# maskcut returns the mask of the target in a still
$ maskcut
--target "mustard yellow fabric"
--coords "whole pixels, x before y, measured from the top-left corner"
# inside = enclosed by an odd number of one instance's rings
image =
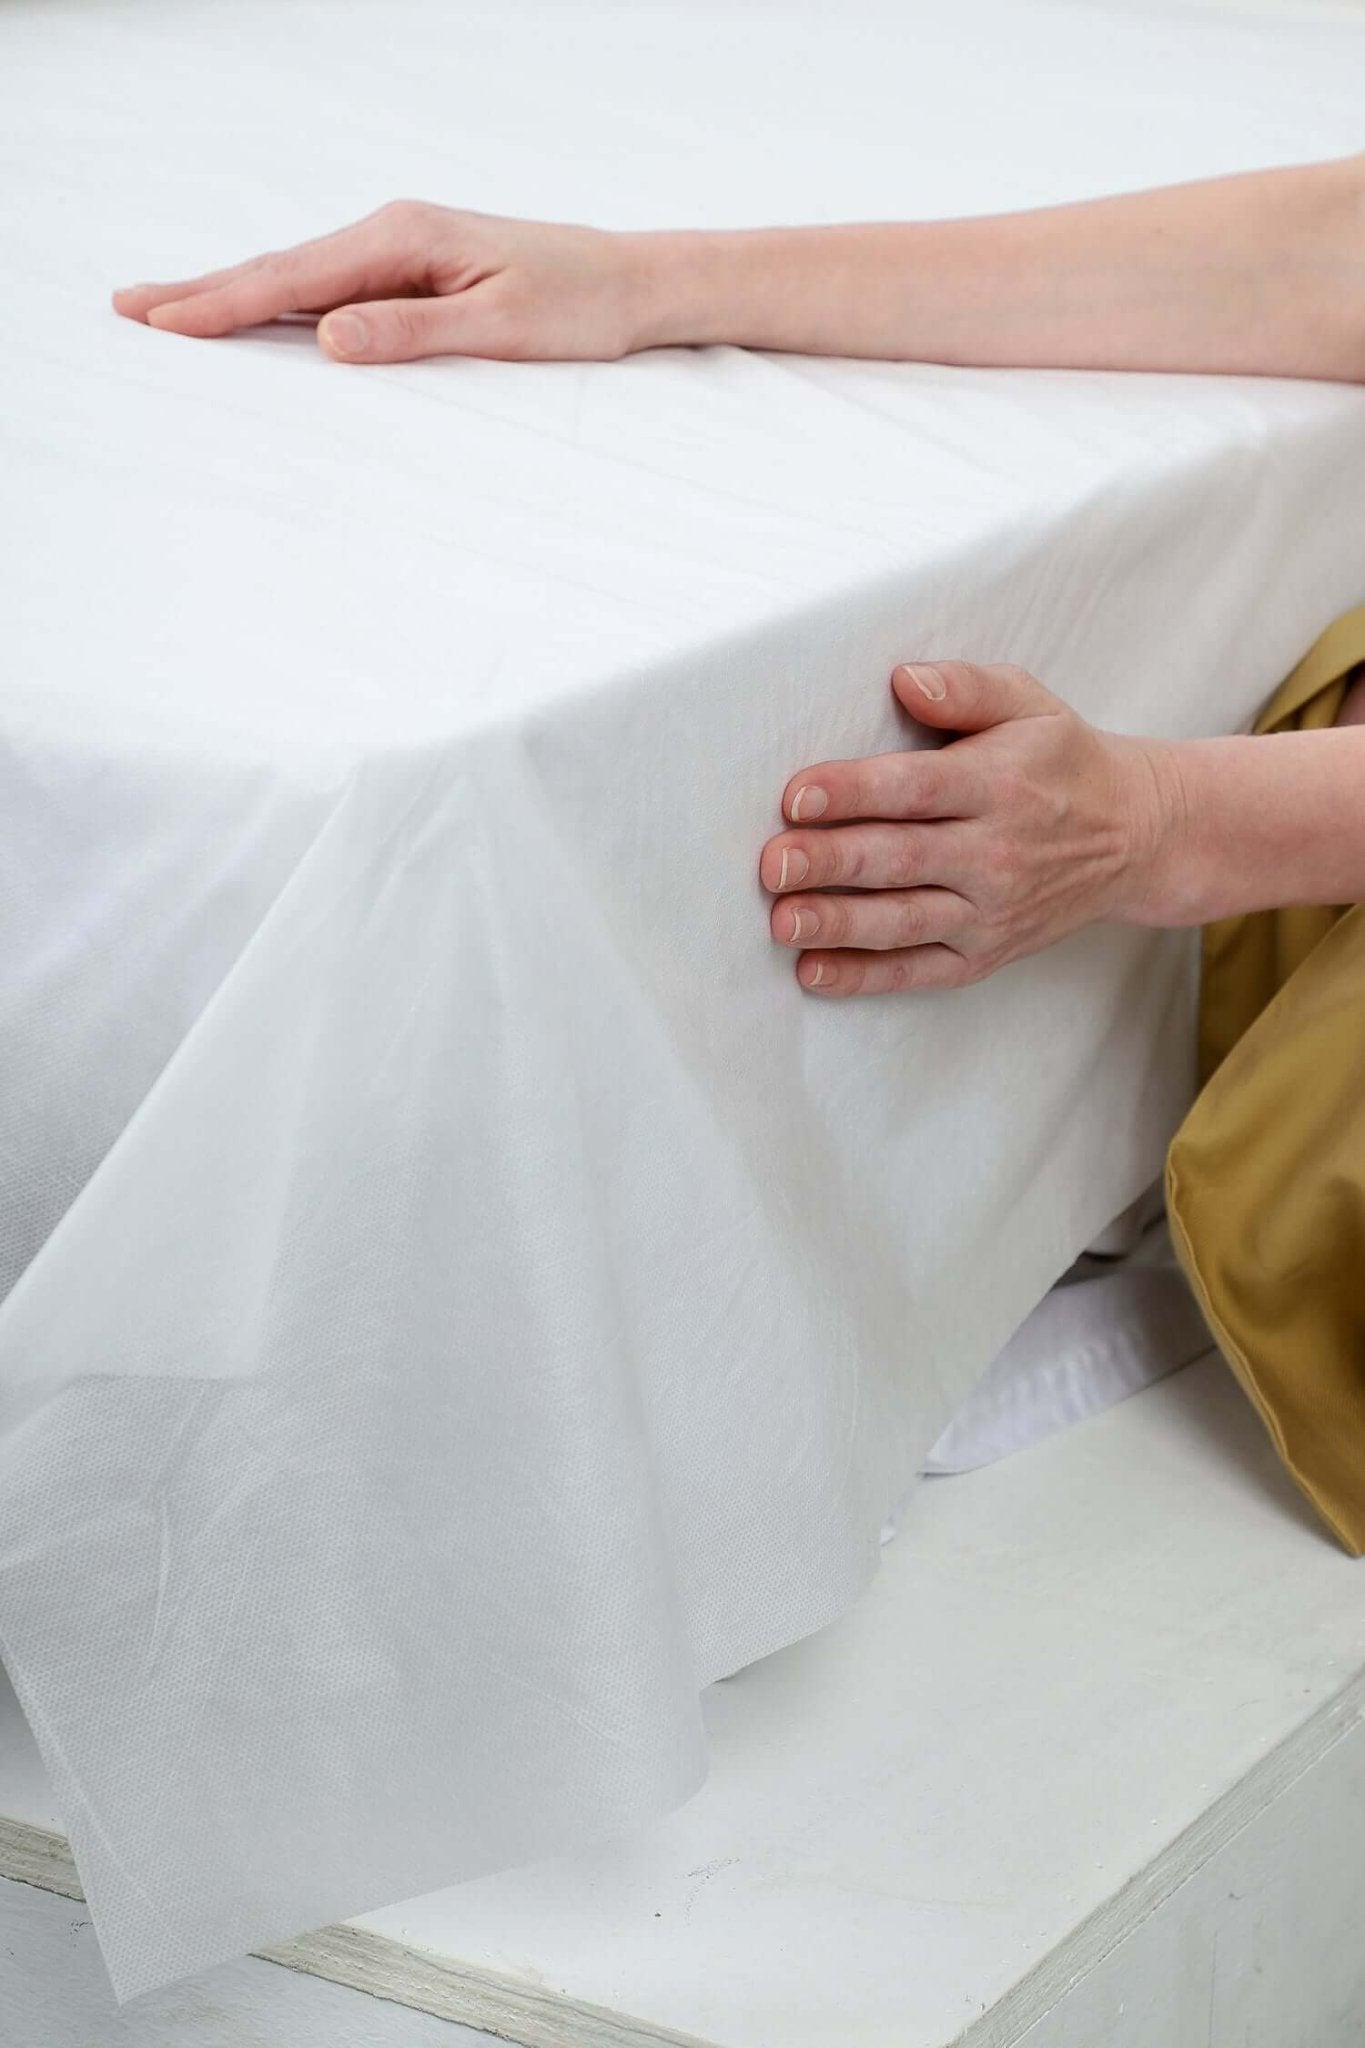
[[[1294,908],[1231,919],[1207,928],[1204,944],[1200,1036],[1201,1092],[1169,1150],[1166,1186],[1173,1238],[1213,1333],[1293,1477],[1348,1551],[1365,1555],[1365,911],[1355,908]],[[1315,728],[1333,723],[1354,670],[1365,661],[1364,605],[1336,622],[1286,680],[1256,724],[1259,733]]]

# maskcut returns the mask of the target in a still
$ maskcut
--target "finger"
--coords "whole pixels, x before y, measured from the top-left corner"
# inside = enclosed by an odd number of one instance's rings
[[[766,844],[760,856],[760,880],[771,893],[780,894],[801,888],[899,889],[930,883],[954,885],[967,848],[962,829],[953,819],[927,823],[854,823],[825,830],[795,831],[777,835]]]
[[[116,310],[127,317],[143,320],[152,307],[185,299],[231,283],[248,270],[259,266],[266,259],[259,257],[194,278],[176,281],[146,282],[116,289],[112,295],[112,302]]]
[[[352,299],[399,291],[418,280],[424,259],[400,209],[386,210],[329,235],[280,252],[272,252],[183,284],[142,285],[114,295],[117,309],[160,329],[201,337],[219,336],[291,313],[325,310]]]
[[[156,328],[198,338],[217,338],[247,327],[268,323],[286,314],[325,310],[379,290],[394,291],[404,283],[404,267],[394,260],[379,262],[373,250],[347,249],[341,257],[289,252],[244,268],[236,277],[180,299],[148,307],[145,322]]]
[[[838,997],[887,993],[896,991],[945,989],[966,986],[976,977],[967,960],[946,945],[928,945],[895,952],[829,952],[811,951],[803,953],[797,965],[797,978],[802,988],[818,995]]]
[[[445,355],[476,356],[507,360],[523,356],[527,341],[512,317],[496,279],[488,279],[455,293],[435,298],[386,300],[342,307],[328,314],[318,327],[318,341],[335,360],[356,363],[394,363]]]
[[[956,756],[951,748],[925,749],[826,763],[802,771],[789,781],[781,804],[787,818],[795,824],[828,824],[852,818],[900,820],[971,815],[979,808],[978,778],[969,760]]]
[[[902,705],[920,722],[955,732],[977,732],[1018,718],[1041,715],[1059,709],[1059,701],[1026,670],[1013,664],[979,665],[956,660],[899,665],[892,673],[893,688]]]
[[[922,888],[905,891],[883,891],[860,895],[807,895],[782,899],[771,912],[771,931],[780,943],[805,949],[854,948],[885,951],[924,946],[962,937],[974,915],[971,904],[948,888]]]
[[[281,252],[266,252],[226,267],[182,280],[148,282],[117,288],[111,297],[117,311],[140,320],[155,306],[203,295],[253,277],[268,266],[284,264],[296,256],[355,232],[349,228],[330,236]]]

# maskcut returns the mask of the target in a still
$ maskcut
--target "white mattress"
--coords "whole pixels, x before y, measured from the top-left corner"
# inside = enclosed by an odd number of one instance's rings
[[[1151,1180],[1189,1089],[1190,973],[1185,939],[1099,930],[965,994],[820,1007],[771,948],[753,864],[794,764],[905,743],[884,687],[893,660],[931,652],[1022,659],[1100,722],[1176,734],[1237,727],[1331,616],[1360,597],[1365,394],[1267,383],[956,371],[675,350],[613,366],[336,368],[297,329],[205,347],[114,321],[109,284],[192,269],[329,226],[403,190],[480,207],[629,223],[964,212],[1355,146],[1365,20],[1304,9],[1294,21],[1012,4],[793,6],[300,4],[15,0],[0,17],[0,174],[5,181],[4,654],[0,677],[0,1161],[0,1650],[44,1752],[117,1990],[125,1996],[302,1928],[643,1824],[689,1794],[706,1766],[698,1695],[709,1681],[823,1625],[867,1582],[883,1517],[1001,1342],[1092,1235]]]

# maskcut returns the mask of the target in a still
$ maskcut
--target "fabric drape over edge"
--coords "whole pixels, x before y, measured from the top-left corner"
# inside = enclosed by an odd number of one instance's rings
[[[1292,907],[1223,920],[1204,934],[1199,1067],[1204,1086],[1169,1150],[1166,1185],[1173,1238],[1212,1331],[1298,1486],[1351,1554],[1365,1552],[1365,975],[1365,907]],[[1285,681],[1255,724],[1259,734],[1323,728],[1335,722],[1353,672],[1365,659],[1364,605],[1334,622]]]

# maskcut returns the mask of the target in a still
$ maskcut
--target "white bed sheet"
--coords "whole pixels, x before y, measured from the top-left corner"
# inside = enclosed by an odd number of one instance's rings
[[[1365,21],[1305,7],[1294,20],[1015,4],[499,5],[12,1],[0,18],[0,175],[4,179],[3,656],[0,660],[0,1161],[0,1650],[45,1754],[115,1985],[124,1997],[301,1928],[648,1822],[700,1781],[702,1687],[836,1615],[873,1572],[882,1518],[998,1346],[1092,1235],[1151,1180],[1190,1086],[1188,941],[1103,929],[963,995],[826,1007],[802,997],[768,940],[753,860],[794,764],[906,743],[884,687],[893,660],[945,651],[1026,661],[1097,721],[1176,734],[1237,727],[1330,617],[1360,596],[1365,394],[1268,383],[952,371],[675,350],[609,367],[448,363],[354,373],[326,364],[298,330],[204,347],[114,321],[109,284],[211,264],[332,225],[397,193],[622,224],[977,211],[1354,146]]]

